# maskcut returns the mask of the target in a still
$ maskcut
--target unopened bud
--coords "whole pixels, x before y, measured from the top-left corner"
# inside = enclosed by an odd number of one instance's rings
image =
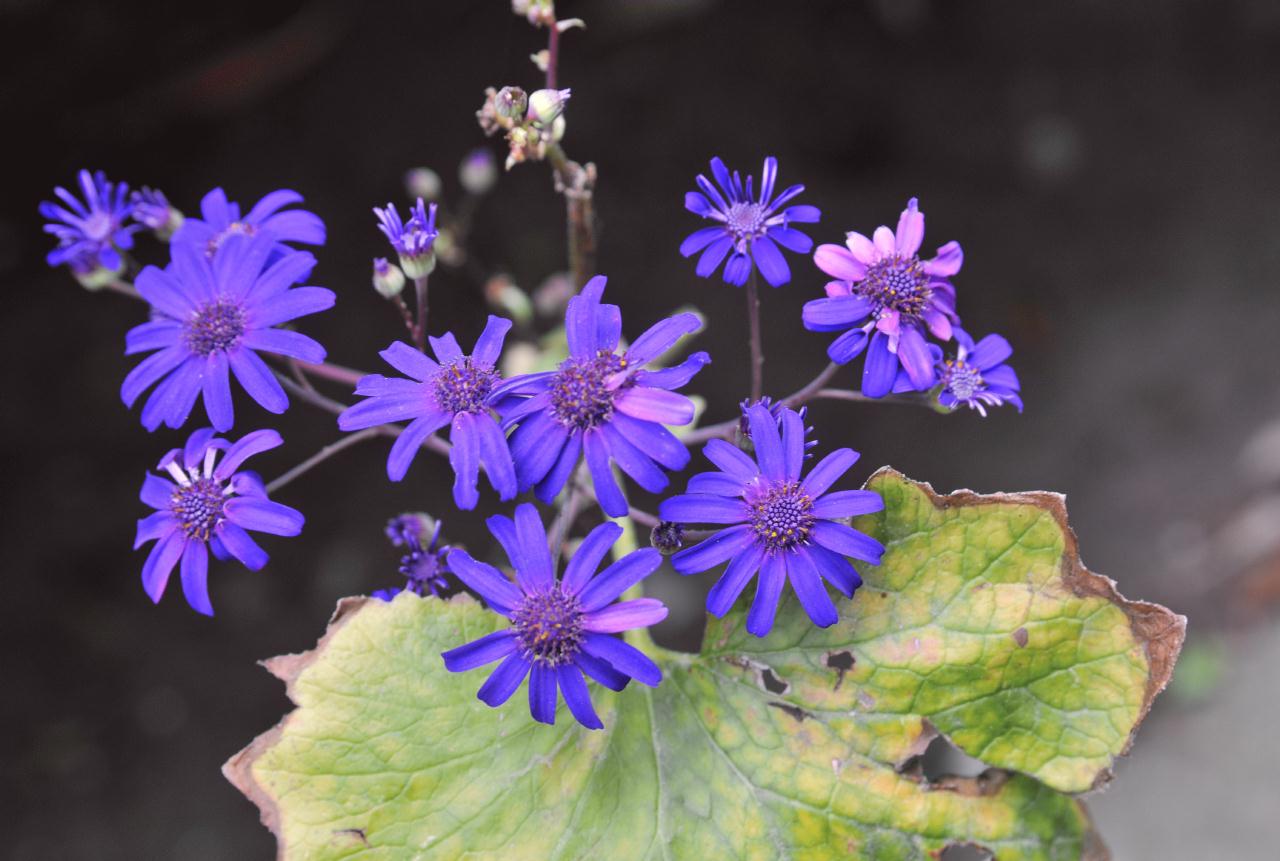
[[[410,197],[433,201],[439,198],[442,188],[441,177],[433,170],[426,167],[416,167],[406,172],[404,179],[406,189]]]
[[[478,148],[473,150],[464,158],[459,167],[459,180],[464,189],[469,193],[475,195],[482,195],[489,191],[497,181],[497,171],[495,159],[491,151],[486,148]]]
[[[566,104],[571,95],[571,89],[540,89],[531,94],[528,99],[528,119],[539,126],[547,126],[551,124],[563,113]]]
[[[522,88],[508,86],[499,90],[494,99],[495,111],[500,118],[517,123],[523,121],[529,104],[528,96]]]
[[[373,263],[373,276],[372,281],[374,289],[382,296],[387,299],[392,299],[397,296],[403,291],[406,279],[401,269],[384,258],[374,258]]]
[[[170,204],[163,192],[144,187],[139,191],[133,192],[132,199],[134,220],[151,230],[158,239],[167,242],[184,222],[183,214]]]
[[[671,555],[683,547],[684,530],[682,525],[668,521],[661,521],[651,530],[650,541],[651,545],[658,550],[665,556]]]
[[[522,325],[526,325],[532,320],[532,304],[527,294],[505,275],[495,275],[484,284],[484,293],[486,300],[493,309],[506,314]]]

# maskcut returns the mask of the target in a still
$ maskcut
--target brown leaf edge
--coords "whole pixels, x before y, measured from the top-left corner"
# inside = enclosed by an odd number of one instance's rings
[[[250,744],[234,755],[222,767],[222,774],[237,789],[259,808],[261,822],[277,837],[277,860],[284,861],[287,857],[287,850],[280,826],[280,815],[276,800],[255,778],[252,770],[255,763],[267,750],[275,746],[287,727],[295,712],[290,712],[273,728],[257,736]],[[282,655],[259,662],[273,675],[285,683],[288,697],[297,706],[298,702],[294,695],[294,686],[299,676],[322,655],[330,641],[347,622],[367,603],[374,599],[364,596],[343,598],[339,601],[324,634],[313,649],[300,653]]]
[[[980,493],[965,489],[939,495],[929,483],[912,480],[888,466],[879,468],[868,480],[866,486],[870,487],[880,478],[897,479],[922,491],[937,510],[945,510],[955,507],[997,504],[1016,504],[1031,505],[1049,513],[1062,531],[1064,538],[1062,581],[1079,597],[1101,597],[1118,606],[1127,617],[1135,640],[1141,645],[1148,660],[1149,670],[1142,706],[1120,755],[1127,755],[1134,743],[1138,729],[1148,714],[1156,698],[1168,685],[1185,639],[1187,618],[1158,604],[1127,599],[1119,592],[1113,579],[1089,570],[1080,559],[1078,538],[1069,524],[1064,494],[1044,491]],[[1089,792],[1103,788],[1114,777],[1111,768],[1103,768],[1096,777]]]

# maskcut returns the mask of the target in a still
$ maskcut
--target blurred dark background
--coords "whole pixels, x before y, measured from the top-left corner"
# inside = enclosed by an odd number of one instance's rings
[[[904,407],[820,403],[810,413],[823,447],[848,444],[864,452],[857,479],[886,463],[942,489],[1064,491],[1088,562],[1130,596],[1159,601],[1190,617],[1192,634],[1179,676],[1094,812],[1118,858],[1250,857],[1277,838],[1279,748],[1267,712],[1280,705],[1274,668],[1280,657],[1280,369],[1273,350],[1280,313],[1277,189],[1280,170],[1280,8],[1266,0],[1172,0],[1163,3],[859,2],[791,4],[689,0],[620,4],[567,1],[557,11],[589,22],[564,36],[560,85],[573,87],[566,150],[599,166],[600,264],[632,336],[679,304],[697,303],[711,320],[699,343],[716,361],[696,382],[715,420],[731,414],[747,375],[740,292],[696,277],[675,248],[698,224],[680,202],[712,154],[753,173],[768,153],[825,213],[817,241],[895,221],[907,197],[918,194],[928,218],[926,248],[961,240],[960,309],[972,333],[1004,332],[1014,345],[1028,413],[940,416]],[[339,363],[375,370],[375,351],[401,335],[395,315],[369,288],[369,257],[387,253],[369,207],[405,197],[405,170],[430,165],[456,200],[458,160],[484,141],[472,118],[486,85],[539,85],[528,56],[545,41],[502,2],[191,3],[0,0],[0,111],[7,165],[0,220],[5,389],[0,417],[5,601],[0,606],[1,853],[13,859],[270,858],[274,844],[254,810],[219,774],[220,763],[288,710],[282,686],[253,662],[312,646],[337,598],[397,583],[396,556],[381,535],[385,518],[408,508],[442,513],[450,540],[479,545],[493,497],[465,516],[448,507],[448,465],[423,455],[400,486],[385,481],[385,442],[360,447],[291,484],[279,497],[308,515],[302,540],[267,540],[273,561],[261,574],[221,565],[210,576],[216,619],[196,616],[175,588],[153,607],[138,585],[143,553],[130,552],[141,475],[184,433],[147,434],[115,394],[133,360],[122,356],[124,331],[144,318],[142,307],[114,294],[87,294],[63,271],[48,271],[36,204],[83,166],[163,190],[187,213],[216,184],[245,205],[280,186],[300,190],[330,229],[314,280],[339,292],[339,309],[303,322]],[[504,177],[476,212],[473,259],[531,288],[563,266],[563,211],[543,165],[522,165]],[[803,258],[793,258],[794,283],[764,296],[768,389],[784,395],[823,366],[826,337],[803,331],[798,310],[824,280]],[[255,461],[271,477],[338,436],[332,419],[299,404],[277,421],[239,397],[238,433],[269,424],[282,430],[288,446]],[[476,280],[443,268],[432,280],[432,331],[451,328],[468,344],[482,326],[486,306]],[[698,621],[697,584],[662,571],[655,588],[683,605],[658,636],[686,644]],[[143,238],[138,256],[159,263],[164,250]]]

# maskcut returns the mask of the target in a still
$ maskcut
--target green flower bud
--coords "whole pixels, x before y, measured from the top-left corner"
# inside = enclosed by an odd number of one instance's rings
[[[397,296],[403,291],[406,279],[401,269],[384,258],[375,258],[373,262],[373,287],[380,295],[387,299],[391,299]]]
[[[549,126],[561,115],[571,94],[571,89],[554,90],[550,89],[541,89],[534,92],[528,99],[528,119],[536,125]]]
[[[517,87],[507,86],[498,91],[494,98],[495,110],[499,118],[512,122],[522,122],[528,108],[529,100],[525,91]]]

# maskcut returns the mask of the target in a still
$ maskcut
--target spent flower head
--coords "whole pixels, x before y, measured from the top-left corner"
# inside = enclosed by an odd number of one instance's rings
[[[261,570],[269,557],[247,531],[284,536],[298,536],[305,522],[302,514],[290,507],[271,501],[257,472],[239,470],[250,456],[280,446],[283,441],[275,430],[257,430],[232,443],[216,436],[212,428],[193,431],[183,448],[169,451],[156,467],[166,475],[146,474],[140,498],[156,512],[138,521],[134,549],[155,540],[142,570],[143,589],[154,602],[159,602],[174,567],[180,564],[182,588],[190,607],[205,615],[214,614],[207,589],[208,552],[220,560],[235,558],[251,570]]]
[[[732,606],[752,577],[759,573],[755,597],[748,614],[746,630],[761,638],[771,631],[783,586],[788,580],[813,623],[824,628],[835,623],[839,615],[823,583],[824,579],[850,598],[862,581],[847,558],[878,564],[885,548],[877,541],[842,523],[840,519],[882,510],[884,501],[874,491],[852,490],[828,493],[828,489],[856,462],[859,454],[847,448],[835,450],[803,476],[806,445],[804,421],[798,412],[785,407],[776,419],[765,406],[757,404],[747,410],[755,452],[755,460],[724,440],[711,440],[703,452],[720,470],[692,476],[685,493],[662,501],[658,516],[667,522],[716,524],[726,526],[702,542],[673,555],[672,566],[681,574],[699,573],[727,562],[728,566],[707,597],[707,611],[722,617]]]
[[[384,234],[397,254],[404,274],[413,280],[429,275],[436,266],[434,244],[439,234],[436,228],[437,204],[425,205],[423,198],[418,198],[407,222],[402,220],[394,204],[389,202],[384,209],[372,209],[379,221],[379,228]]]
[[[160,240],[168,242],[184,222],[184,216],[179,210],[172,206],[162,191],[144,187],[140,190],[134,192],[131,199],[133,204],[132,216],[134,220],[148,229]]]
[[[514,584],[495,567],[474,559],[463,550],[453,550],[447,558],[454,574],[487,602],[491,610],[509,619],[510,626],[442,654],[447,670],[459,672],[502,661],[479,690],[477,698],[494,708],[506,702],[527,676],[530,713],[539,723],[554,724],[560,693],[577,722],[590,729],[603,728],[590,699],[585,676],[612,690],[621,691],[632,678],[654,687],[661,681],[661,670],[649,657],[612,634],[653,625],[667,617],[667,608],[657,599],[643,598],[614,603],[626,590],[657,570],[663,556],[652,548],[637,549],[600,571],[596,571],[624,530],[612,522],[599,525],[585,537],[559,579],[543,525],[533,504],[518,505],[514,520],[500,515],[487,519],[489,529],[504,549],[515,571]]]
[[[398,570],[406,579],[405,586],[373,591],[370,596],[380,600],[389,601],[402,591],[409,591],[420,596],[431,595],[439,597],[449,586],[447,556],[452,547],[440,545],[442,523],[424,514],[402,514],[388,522],[386,532],[393,546],[404,548],[405,552],[401,558]]]
[[[812,248],[812,239],[789,225],[796,223],[813,223],[819,220],[821,211],[810,205],[786,205],[805,190],[803,185],[793,185],[774,196],[778,168],[776,159],[770,155],[764,162],[758,198],[753,192],[753,177],[747,176],[744,183],[737,171],[731,173],[719,157],[710,162],[715,185],[701,173],[695,178],[700,191],[686,192],[685,205],[688,210],[717,224],[692,233],[681,243],[680,252],[685,258],[701,252],[695,271],[701,277],[710,277],[727,257],[722,276],[726,283],[741,286],[747,282],[754,264],[771,286],[777,287],[789,282],[792,273],[779,247],[805,254]]]

